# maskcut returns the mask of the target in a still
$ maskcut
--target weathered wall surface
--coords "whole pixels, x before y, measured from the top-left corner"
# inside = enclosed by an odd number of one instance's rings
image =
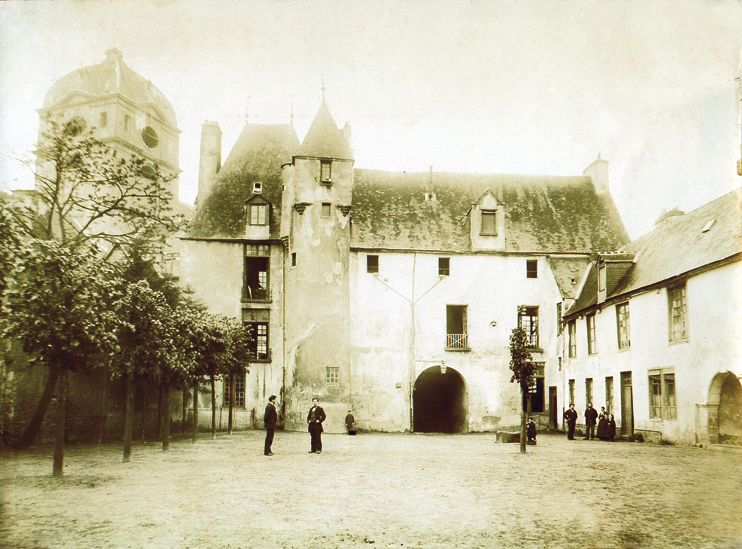
[[[632,372],[634,426],[636,430],[660,431],[664,439],[690,444],[709,440],[709,405],[717,405],[722,382],[720,375],[729,372],[742,378],[742,328],[738,320],[742,317],[742,263],[736,262],[687,279],[686,293],[688,339],[683,342],[670,342],[667,287],[634,296],[629,300],[631,345],[629,350],[618,350],[615,305],[606,306],[596,316],[597,354],[588,356],[585,317],[577,320],[577,358],[565,359],[564,386],[570,378],[575,380],[576,408],[582,416],[585,408],[585,378],[594,378],[593,403],[597,409],[605,404],[605,377],[613,376],[614,382],[614,413],[620,429],[621,403],[620,380],[621,372]],[[650,418],[650,389],[648,373],[651,369],[675,372],[677,419]],[[719,384],[714,402],[713,394],[715,384]],[[711,423],[717,418],[711,410]]]
[[[184,241],[180,259],[180,286],[190,286],[194,291],[194,297],[206,305],[210,313],[221,314],[235,318],[241,318],[241,298],[244,268],[244,247],[242,243],[229,243],[209,241],[191,241]]]
[[[351,255],[351,339],[353,358],[352,398],[358,427],[363,429],[402,430],[410,428],[410,395],[416,379],[425,369],[444,363],[463,376],[468,393],[468,431],[480,431],[510,428],[520,424],[520,395],[518,386],[511,383],[509,340],[511,330],[518,325],[518,305],[539,306],[540,346],[543,352],[534,353],[534,360],[545,362],[546,370],[556,370],[556,303],[562,300],[544,257],[539,259],[539,278],[526,279],[526,259],[537,259],[518,256],[393,253],[379,253],[379,274],[366,273],[366,256],[372,252],[360,251]],[[446,305],[467,305],[468,352],[456,352],[446,350]],[[438,257],[450,257],[450,276],[438,277]]]

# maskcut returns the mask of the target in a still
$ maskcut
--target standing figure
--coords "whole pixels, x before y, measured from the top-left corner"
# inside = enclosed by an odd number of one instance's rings
[[[614,442],[616,433],[616,424],[615,419],[613,414],[611,414],[609,420],[608,418],[606,434],[608,439],[612,442]]]
[[[605,407],[601,407],[601,410],[598,418],[597,435],[598,439],[605,440],[607,437],[608,415],[606,411]]]
[[[574,408],[575,408],[574,404],[570,404],[569,408],[564,414],[564,418],[567,423],[568,429],[568,440],[574,440],[574,435],[576,423],[578,415]]]
[[[537,431],[536,425],[532,418],[529,417],[527,424],[527,443],[530,445],[536,445],[536,441]]]
[[[348,413],[345,419],[345,422],[347,430],[349,435],[354,435],[357,433],[354,429],[354,424],[355,420],[351,410],[348,410]]]
[[[308,414],[307,419],[309,425],[308,429],[311,436],[311,449],[310,453],[315,453],[320,454],[322,450],[321,434],[323,431],[322,423],[326,418],[323,408],[318,405],[318,400],[315,396],[312,400],[313,405]]]
[[[593,408],[591,403],[588,403],[585,413],[586,431],[585,440],[595,439],[595,433],[596,421],[598,417],[598,412]]]
[[[264,423],[266,430],[266,435],[264,447],[264,455],[269,456],[273,455],[271,448],[274,437],[275,429],[277,421],[277,412],[275,402],[277,397],[275,395],[271,395],[265,410]]]

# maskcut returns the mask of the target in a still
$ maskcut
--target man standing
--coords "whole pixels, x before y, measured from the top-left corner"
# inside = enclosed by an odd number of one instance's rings
[[[346,426],[348,434],[350,435],[354,435],[357,433],[354,429],[354,424],[355,420],[351,410],[348,410],[348,413],[345,419]]]
[[[597,410],[593,408],[591,403],[587,403],[587,408],[585,412],[586,426],[586,433],[585,440],[594,439],[595,435],[595,430],[598,414]]]
[[[308,430],[311,436],[311,449],[310,453],[315,453],[320,454],[322,450],[321,434],[323,431],[322,423],[326,418],[323,408],[318,405],[318,400],[315,396],[312,400],[313,405],[308,414],[307,419],[309,426]]]
[[[575,408],[574,404],[570,404],[569,408],[564,414],[564,418],[567,423],[568,429],[568,440],[574,440],[574,434],[575,430],[576,422],[578,415],[574,408]]]
[[[273,455],[271,448],[274,437],[275,429],[277,421],[277,412],[275,402],[277,397],[275,395],[271,395],[265,410],[264,421],[266,431],[266,435],[264,449],[264,455],[269,456]]]

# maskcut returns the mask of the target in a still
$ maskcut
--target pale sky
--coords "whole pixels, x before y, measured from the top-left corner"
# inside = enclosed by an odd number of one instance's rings
[[[663,208],[693,209],[740,186],[736,170],[741,138],[737,89],[742,47],[742,1],[689,1],[497,1],[417,0],[320,2],[316,1],[89,0],[85,1],[0,1],[0,188],[32,188],[33,176],[14,159],[32,151],[38,132],[38,110],[53,83],[75,69],[101,63],[110,47],[121,49],[125,63],[157,86],[173,104],[180,130],[180,199],[192,204],[197,192],[200,128],[205,119],[218,121],[223,132],[222,150],[224,160],[243,127],[248,104],[251,123],[288,123],[294,96],[295,127],[301,140],[320,105],[324,80],[328,104],[339,126],[351,122],[356,167],[404,171],[445,171],[563,175],[579,175],[599,154],[610,162],[610,189],[632,239],[650,231]]]

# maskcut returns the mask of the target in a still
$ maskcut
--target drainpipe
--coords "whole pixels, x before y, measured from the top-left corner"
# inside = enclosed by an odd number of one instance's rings
[[[410,304],[411,308],[411,343],[410,341],[411,364],[410,368],[409,409],[410,424],[409,428],[410,432],[414,432],[414,408],[413,403],[415,376],[415,284],[416,262],[417,253],[413,255],[412,289]]]

